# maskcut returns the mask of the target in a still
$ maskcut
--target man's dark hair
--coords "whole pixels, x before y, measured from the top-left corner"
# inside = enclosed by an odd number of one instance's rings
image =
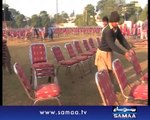
[[[102,21],[104,21],[109,22],[107,15],[106,17],[105,15],[102,19]]]

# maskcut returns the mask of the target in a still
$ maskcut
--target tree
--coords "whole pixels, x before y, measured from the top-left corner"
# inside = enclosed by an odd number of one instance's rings
[[[148,14],[148,6],[146,5],[139,16],[139,20],[146,21],[144,20],[149,19],[147,18]]]
[[[25,27],[26,23],[26,20],[24,15],[22,14],[18,15],[17,15],[15,19],[17,27],[20,28]]]
[[[95,9],[93,5],[92,4],[88,4],[85,8],[84,11],[83,16],[84,14],[84,19],[85,25],[89,25],[87,26],[91,25],[89,26],[96,25],[96,21],[94,15],[95,17]]]
[[[126,4],[126,8],[127,8],[126,12],[128,16],[127,15],[127,20],[131,20],[133,23],[137,22],[139,18],[139,14],[142,12],[142,8],[140,6],[136,6],[138,5],[138,2],[136,1],[132,1],[128,4]]]
[[[45,27],[44,26],[46,27],[50,25],[50,20],[49,16],[46,11],[41,11],[39,17],[40,15],[41,23],[41,27]]]
[[[64,19],[68,19],[69,17],[67,13],[63,11],[62,12],[61,14]]]
[[[105,16],[110,16],[110,13],[113,11],[118,11],[119,15],[120,13],[119,8],[121,7],[119,6],[125,4],[125,0],[101,0],[99,1],[98,2],[96,7],[97,11],[100,11],[100,18],[103,18]]]
[[[57,13],[59,14],[55,14],[54,17],[55,23],[59,24],[60,23],[64,23],[68,21],[62,16],[64,15]]]
[[[37,27],[41,27],[41,20],[39,16],[35,14],[33,16],[32,14],[31,21],[31,26]]]
[[[82,14],[79,15],[76,15],[76,17],[75,21],[74,21],[77,26],[85,26],[84,22],[85,24],[84,19]]]

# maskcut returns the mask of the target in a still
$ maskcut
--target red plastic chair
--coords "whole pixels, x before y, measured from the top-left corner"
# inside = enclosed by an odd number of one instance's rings
[[[88,60],[88,57],[86,56],[82,56],[76,55],[76,54],[73,47],[71,43],[67,43],[64,45],[66,49],[67,50],[70,57],[71,58],[78,60],[80,62],[82,62]]]
[[[119,85],[122,95],[126,98],[131,98],[139,100],[147,100],[148,98],[148,85],[144,83],[132,86],[131,88],[131,86],[128,82],[128,81],[125,74],[124,69],[120,60],[119,59],[115,59],[112,63],[113,67],[113,70],[115,75],[117,79],[117,81]],[[130,89],[130,93],[128,94],[126,94],[125,89],[126,88],[129,87]]]
[[[148,81],[148,73],[146,73],[144,74],[142,70],[139,62],[137,58],[136,54],[132,54],[131,57],[131,61],[130,61],[132,64],[137,76],[139,76],[141,81],[143,82]]]
[[[101,39],[98,37],[96,38],[97,40],[98,46],[97,44],[98,48],[101,44]]]
[[[96,72],[95,77],[96,85],[98,89],[100,95],[102,99],[104,107],[105,106],[109,106],[120,105],[120,103],[119,103],[116,95],[112,86],[111,81],[110,83],[110,78],[108,73],[104,68],[103,70],[99,70],[101,71]],[[134,103],[133,101],[128,102],[126,99],[122,104],[122,105],[133,106],[143,106],[143,104]]]
[[[64,45],[66,49],[67,50],[70,57],[70,58],[78,60],[81,64],[84,65],[84,63],[89,61],[89,60],[88,56],[86,56],[76,55],[76,54],[73,47],[71,43],[67,43]],[[83,66],[82,67],[83,71],[85,74],[84,70],[84,66]],[[89,65],[89,67],[90,67],[90,66]]]
[[[84,39],[83,41],[83,45],[87,52],[88,51],[89,51],[93,53],[94,55],[96,52],[97,48],[90,48],[90,47],[87,40]]]
[[[80,56],[85,56],[92,57],[94,54],[93,53],[88,51],[84,52],[83,52],[81,47],[79,41],[75,40],[77,41],[73,41],[73,44],[78,54],[82,55]]]
[[[92,49],[96,49],[93,39],[94,38],[89,38],[89,45],[90,45]]]
[[[31,83],[32,81],[32,77],[34,77],[34,88],[36,88],[37,84],[37,79],[39,78],[48,77],[49,79],[49,83],[52,76],[53,77],[55,76],[54,71],[54,65],[49,63],[48,64],[47,55],[46,47],[44,43],[32,43],[30,46],[29,51],[29,55],[31,63]]]
[[[79,67],[79,61],[75,59],[71,59],[65,60],[65,58],[59,46],[57,45],[54,46],[52,46],[51,49],[52,52],[55,57],[56,60],[58,64],[59,64],[57,68],[57,72],[58,72],[60,67],[63,66],[61,67],[66,67],[66,73],[68,69],[69,72],[70,71],[71,74],[71,68],[74,67]]]
[[[60,93],[60,88],[58,84],[54,83],[44,84],[39,86],[33,91],[32,90],[32,88],[29,80],[25,74],[25,73],[22,67],[17,63],[15,63],[13,67],[14,69],[14,71],[19,79],[20,82],[24,89],[26,93],[29,98],[30,99],[34,101],[33,105],[34,105],[38,102],[48,100],[53,99],[57,100],[58,104],[61,105],[61,103],[58,97],[59,97]],[[32,91],[34,93],[32,94]],[[33,95],[34,95],[35,96],[31,96]]]

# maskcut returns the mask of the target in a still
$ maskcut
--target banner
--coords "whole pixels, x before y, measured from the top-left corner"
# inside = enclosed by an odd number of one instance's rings
[[[129,106],[1,106],[0,109],[0,119],[3,120],[121,120],[119,119],[128,120],[132,119],[135,120],[149,120],[150,118],[150,107],[148,106],[131,106],[133,107]]]

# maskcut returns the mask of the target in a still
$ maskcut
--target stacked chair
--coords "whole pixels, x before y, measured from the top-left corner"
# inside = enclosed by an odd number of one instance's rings
[[[55,72],[54,74],[55,69],[53,64],[49,63],[47,59],[47,52],[46,47],[44,43],[32,43],[29,48],[29,55],[31,63],[31,82],[32,84],[32,79],[34,76],[34,82],[33,80],[34,88],[35,90],[37,86],[37,79],[39,78],[48,77],[48,81],[51,82],[51,77],[55,77],[53,78],[56,79]]]
[[[23,69],[20,65],[20,64],[16,62],[13,67],[14,68],[14,72],[15,72],[20,82],[26,93],[29,98],[30,99],[35,102],[32,104],[34,105],[38,102],[48,100],[53,100],[53,99],[57,100],[58,104],[61,105],[61,103],[58,97],[60,96],[60,88],[58,84],[56,83],[43,84],[38,86],[38,87],[35,88],[37,89],[32,90],[32,87],[29,80],[26,75]]]
[[[82,67],[82,69],[85,75],[84,67],[84,63],[89,61],[89,60],[88,56],[84,56],[78,55],[76,54],[74,48],[71,43],[67,43],[64,45],[66,49],[67,50],[70,57],[71,58],[77,60],[81,63]],[[90,66],[89,65],[89,67],[90,67]]]
[[[91,48],[89,45],[87,40],[85,38],[83,41],[82,39],[83,45],[86,51],[89,51],[93,53],[94,54],[95,54],[97,49],[95,48]]]
[[[94,54],[94,53],[89,51],[83,52],[83,51],[78,40],[74,40],[73,43],[74,47],[79,55],[84,56],[88,56],[90,59]]]
[[[71,59],[73,58],[66,60],[65,58],[60,47],[61,46],[55,45],[51,47],[51,50],[58,64],[57,69],[56,67],[57,71],[57,75],[59,71],[60,66],[61,67],[65,67],[66,69],[66,73],[69,72],[71,73],[71,77],[72,75],[71,68],[74,67],[75,67],[75,71],[77,67],[78,67],[80,71],[80,68],[79,61],[75,59]]]

